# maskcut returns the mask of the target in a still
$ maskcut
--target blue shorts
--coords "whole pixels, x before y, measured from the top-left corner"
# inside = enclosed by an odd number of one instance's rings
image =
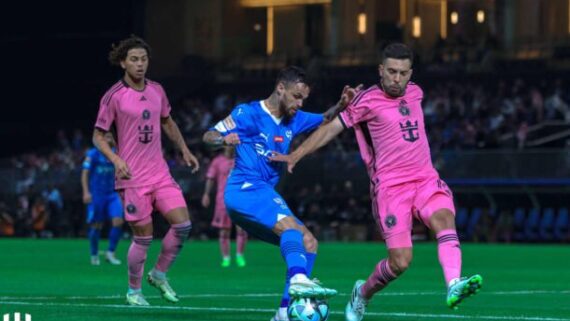
[[[301,221],[295,217],[284,200],[274,189],[271,185],[263,182],[259,182],[243,189],[239,186],[228,184],[225,191],[224,200],[231,220],[242,228],[249,234],[254,236],[263,241],[277,245],[279,244],[280,237],[272,231],[278,221],[285,217],[293,216],[299,225],[304,225]]]
[[[93,195],[92,202],[87,205],[87,224],[100,223],[106,220],[111,220],[114,218],[123,218],[123,210],[121,201],[119,195],[116,193],[111,193],[113,194],[99,196],[97,195]]]

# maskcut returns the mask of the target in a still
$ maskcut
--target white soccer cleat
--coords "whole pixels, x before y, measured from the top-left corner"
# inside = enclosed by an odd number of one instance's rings
[[[179,302],[179,299],[174,291],[169,284],[167,279],[166,278],[162,279],[154,277],[152,272],[153,271],[149,272],[147,276],[147,280],[149,284],[155,287],[160,290],[163,298],[168,301],[172,303],[176,303]]]
[[[146,300],[142,294],[141,292],[136,292],[134,293],[127,293],[126,296],[126,301],[128,305],[135,306],[150,306],[150,305]]]
[[[280,308],[280,310],[279,308],[273,317],[272,317],[270,321],[289,321],[289,319],[287,315],[287,309],[285,308]]]
[[[360,294],[360,287],[366,282],[363,280],[358,280],[354,285],[351,298],[347,305],[345,309],[345,313],[346,321],[361,321],[364,315],[366,307],[368,303]]]
[[[100,265],[100,261],[99,256],[91,256],[90,261],[91,265],[95,266],[99,266]]]
[[[288,292],[291,297],[296,298],[315,298],[322,299],[329,298],[336,295],[337,291],[333,289],[323,287],[317,279],[309,280],[305,274],[296,274],[291,278]]]
[[[121,263],[121,261],[116,258],[114,252],[109,252],[108,250],[105,254],[105,260],[112,265],[120,265]]]

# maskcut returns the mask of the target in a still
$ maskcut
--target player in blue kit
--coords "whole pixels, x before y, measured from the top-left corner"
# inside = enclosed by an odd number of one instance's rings
[[[91,265],[100,265],[98,245],[102,227],[105,220],[111,220],[112,224],[109,234],[109,246],[105,256],[106,261],[113,265],[120,265],[122,262],[115,257],[115,252],[117,245],[122,233],[123,217],[123,213],[121,201],[119,195],[114,191],[115,181],[115,170],[113,165],[97,148],[93,148],[88,151],[85,159],[83,163],[83,168],[81,176],[81,183],[83,191],[83,200],[87,207],[87,222],[89,226],[88,236],[90,241]],[[114,146],[114,140],[110,132],[105,134],[105,137],[111,146]]]
[[[325,122],[332,120],[350,101],[358,90],[346,86],[338,103],[323,114],[317,114],[300,111],[310,91],[303,70],[297,67],[287,67],[281,71],[277,79],[273,93],[266,99],[236,106],[230,115],[206,132],[203,138],[205,143],[216,146],[225,145],[236,145],[235,165],[227,182],[224,199],[231,219],[249,233],[264,241],[280,246],[282,256],[287,264],[286,284],[279,310],[271,320],[276,321],[288,320],[286,312],[290,297],[306,297],[327,298],[337,294],[336,290],[323,287],[319,283],[309,279],[316,256],[318,243],[316,239],[300,220],[296,218],[284,200],[274,189],[279,180],[283,167],[283,163],[271,162],[269,157],[276,153],[283,154],[288,153],[291,142],[295,136],[313,130]]]

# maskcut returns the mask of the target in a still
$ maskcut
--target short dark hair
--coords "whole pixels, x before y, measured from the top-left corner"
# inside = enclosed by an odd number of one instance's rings
[[[391,43],[384,48],[382,56],[382,62],[389,58],[403,60],[408,58],[413,65],[414,56],[412,51],[406,44],[402,43]]]
[[[110,52],[108,58],[112,65],[120,65],[120,62],[126,59],[128,54],[128,51],[134,48],[138,48],[145,49],[149,58],[150,58],[151,54],[151,50],[149,45],[141,38],[134,35],[129,36],[131,37],[125,39],[121,41],[117,44],[113,44]]]
[[[302,68],[295,66],[290,66],[281,70],[278,75],[276,81],[276,86],[280,81],[286,84],[293,83],[303,83],[307,84],[307,79],[306,72]]]

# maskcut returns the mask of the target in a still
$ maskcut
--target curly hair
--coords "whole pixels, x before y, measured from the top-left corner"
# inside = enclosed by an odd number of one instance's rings
[[[108,58],[111,64],[114,65],[119,66],[121,61],[125,60],[128,54],[128,51],[134,48],[140,48],[145,49],[149,58],[150,58],[151,54],[151,50],[149,45],[141,38],[134,35],[129,36],[131,37],[125,39],[121,41],[117,44],[113,44],[110,52]]]

